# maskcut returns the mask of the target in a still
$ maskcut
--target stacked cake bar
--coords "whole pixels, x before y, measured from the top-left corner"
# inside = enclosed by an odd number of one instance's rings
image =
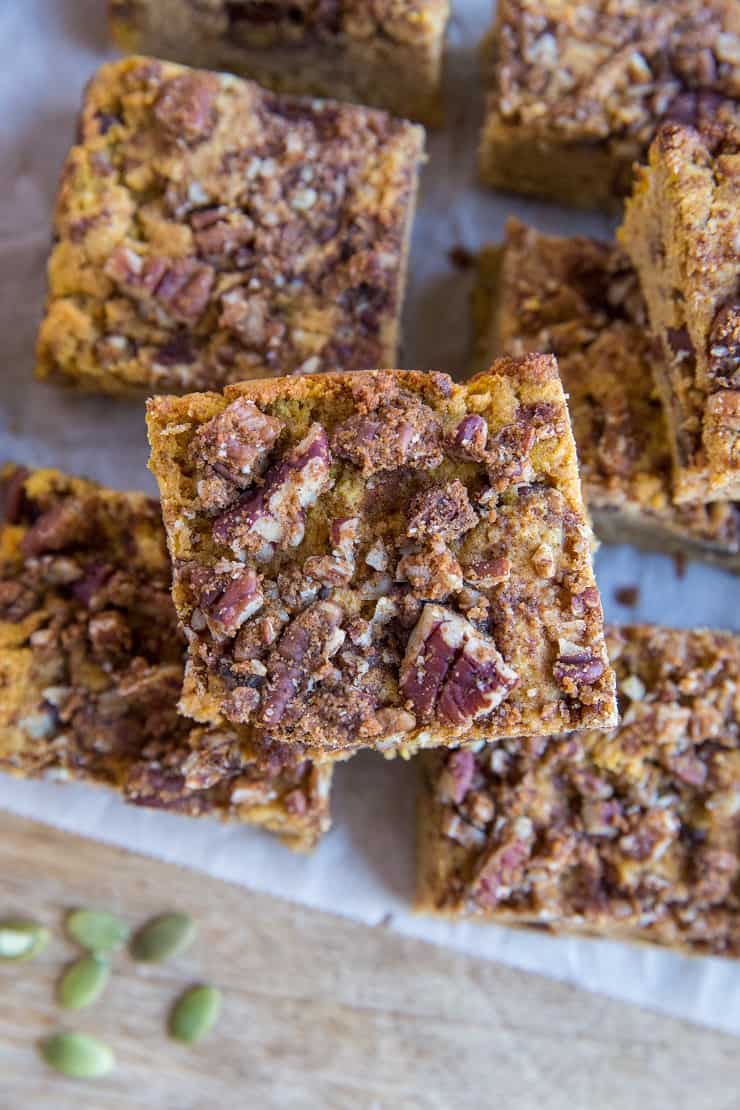
[[[588,0],[498,0],[495,24],[484,46],[484,63],[489,75],[486,116],[480,144],[481,180],[495,187],[580,206],[615,207],[631,189],[633,162],[642,160],[661,122],[674,121],[700,127],[706,124],[740,122],[740,10],[736,0]]]
[[[597,536],[609,543],[629,542],[650,550],[675,552],[711,561],[737,573],[740,569],[740,503],[729,499],[675,504],[673,460],[668,424],[653,375],[662,360],[649,330],[646,308],[635,269],[621,247],[578,236],[570,238],[551,237],[511,219],[502,245],[484,250],[479,257],[474,312],[477,338],[475,364],[482,367],[499,352],[519,356],[535,350],[555,353],[568,400],[588,508]]]

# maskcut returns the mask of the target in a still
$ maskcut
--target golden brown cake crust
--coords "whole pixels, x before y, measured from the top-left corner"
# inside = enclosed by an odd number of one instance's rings
[[[211,0],[205,5],[194,0],[109,0],[110,27],[115,42],[126,51],[153,55],[209,69],[233,71],[277,92],[329,97],[371,105],[428,125],[441,123],[440,86],[444,37],[449,11],[448,0],[336,0]]]
[[[686,951],[740,957],[740,821],[737,802],[740,777],[740,638],[729,633],[639,626],[608,630],[609,653],[617,673],[622,723],[608,734],[583,731],[564,736],[423,755],[418,908],[426,912],[478,916],[513,925],[527,925],[658,943]]]
[[[607,542],[634,542],[649,549],[680,551],[740,572],[740,505],[732,501],[674,505],[672,499],[672,457],[664,415],[653,385],[654,364],[660,359],[647,329],[645,305],[630,261],[618,247],[583,237],[552,237],[511,219],[502,247],[485,249],[479,257],[474,312],[477,335],[476,368],[487,365],[496,354],[520,355],[534,350],[556,354],[568,399],[586,500],[597,533]]]
[[[377,111],[341,104],[280,97],[228,75],[192,70],[147,58],[133,58],[101,67],[86,89],[78,144],[70,152],[62,176],[55,214],[56,243],[49,264],[49,298],[38,341],[38,372],[61,377],[77,387],[114,393],[221,388],[226,382],[281,373],[360,369],[395,359],[409,236],[424,130]]]
[[[481,171],[484,181],[495,186],[585,206],[612,204],[629,190],[632,162],[641,160],[659,124],[666,118],[695,124],[721,118],[740,122],[740,14],[735,0],[712,0],[700,5],[691,0],[619,0],[599,0],[586,4],[571,0],[499,0],[496,24],[485,47],[489,81],[488,109],[481,142]]]
[[[182,708],[197,720],[238,725],[255,746],[275,744],[322,758],[343,757],[360,746],[407,754],[419,747],[455,743],[471,733],[492,738],[548,728],[547,721],[608,723],[613,715],[612,680],[603,656],[601,607],[594,581],[567,411],[554,359],[536,355],[524,360],[504,360],[466,385],[455,385],[444,374],[386,371],[242,383],[217,394],[154,398],[147,406],[153,469],[159,483],[175,577],[174,600],[191,645]]]
[[[55,471],[6,466],[0,477],[0,565],[0,770],[20,776],[79,781],[115,789],[128,802],[195,816],[209,816],[259,825],[283,836],[294,848],[309,849],[329,825],[330,768],[257,766],[243,756],[233,731],[197,729],[175,709],[182,684],[184,645],[170,597],[170,568],[158,503],[141,494],[119,493]]]
[[[666,411],[676,465],[676,498],[681,501],[740,498],[740,127],[725,127],[716,122],[703,132],[683,125],[663,125],[650,148],[649,165],[638,170],[634,193],[627,207],[620,238],[635,264],[647,303],[651,328],[662,356],[657,380]]]

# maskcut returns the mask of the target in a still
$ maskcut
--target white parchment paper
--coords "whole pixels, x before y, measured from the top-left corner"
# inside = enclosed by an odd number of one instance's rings
[[[556,938],[480,925],[437,922],[412,915],[415,767],[364,753],[337,770],[333,806],[335,827],[312,859],[297,858],[266,834],[124,806],[105,792],[83,787],[0,779],[0,807],[245,885],[372,924],[383,922],[400,931],[548,975],[735,1033],[740,1033],[740,966],[716,959],[687,959],[657,950],[597,941]],[[44,294],[44,268],[50,240],[50,217],[59,169],[72,139],[83,84],[108,55],[103,0],[0,0],[0,41],[4,44],[0,80],[0,456],[32,465],[53,465],[123,488],[155,489],[146,467],[147,452],[142,405],[78,397],[32,380],[33,345]],[[549,232],[610,235],[612,228],[606,219],[486,192],[476,187],[474,168],[481,99],[475,48],[491,19],[489,0],[453,0],[447,81],[448,125],[431,138],[413,244],[405,319],[403,366],[457,371],[465,364],[469,339],[468,296],[471,276],[449,264],[448,249],[461,243],[472,249],[499,238],[506,216],[513,213]],[[650,620],[678,626],[706,625],[740,629],[740,579],[695,565],[680,579],[671,560],[623,547],[604,549],[597,555],[597,576],[610,620]],[[614,589],[620,585],[639,585],[640,601],[630,610],[615,604]]]

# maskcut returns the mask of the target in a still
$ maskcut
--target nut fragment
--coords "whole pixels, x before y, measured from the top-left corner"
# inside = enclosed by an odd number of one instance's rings
[[[454,456],[465,461],[479,462],[484,460],[488,435],[488,426],[483,417],[477,414],[467,414],[457,425],[448,437],[448,448]]]
[[[445,724],[462,726],[490,712],[505,699],[518,681],[518,675],[505,662],[492,639],[479,632],[469,621],[436,604],[427,604],[410,636],[400,670],[400,690],[419,719],[429,721],[436,717]]]
[[[399,562],[396,575],[398,581],[408,581],[415,596],[421,599],[440,601],[463,588],[463,574],[459,563],[443,542],[439,541],[426,546],[419,552],[404,556]]]
[[[315,422],[301,441],[287,452],[281,461],[267,472],[263,486],[255,492],[249,491],[233,506],[214,520],[213,537],[217,543],[229,546],[238,558],[243,558],[249,550],[262,560],[269,559],[276,549],[298,546],[304,537],[306,511],[327,487],[330,475],[331,458],[326,433],[320,424]]]
[[[141,302],[152,301],[176,321],[185,324],[193,324],[202,316],[207,306],[215,280],[215,272],[212,267],[193,258],[150,255],[143,256],[124,244],[119,244],[113,251],[104,266],[104,272],[125,294]]]
[[[286,629],[276,647],[271,653],[267,664],[268,674],[267,684],[262,699],[260,718],[263,724],[270,727],[280,723],[289,705],[300,689],[318,672],[320,667],[333,657],[344,642],[345,634],[340,627],[343,616],[342,608],[332,602],[320,600],[296,616]]]
[[[197,465],[211,467],[223,478],[241,488],[246,488],[263,469],[270,451],[284,428],[283,422],[261,411],[250,399],[240,397],[227,406],[220,414],[201,426],[193,439],[191,453]]]
[[[572,696],[576,696],[582,686],[587,686],[596,683],[603,674],[606,668],[604,661],[592,650],[587,647],[581,647],[561,638],[559,642],[559,655],[553,669],[554,677],[566,693]]]
[[[215,124],[215,108],[219,87],[216,75],[198,71],[191,71],[170,79],[163,84],[154,108],[154,115],[167,139],[181,146],[194,145],[205,140],[213,131]]]
[[[256,572],[240,563],[233,563],[223,560],[216,564],[213,571],[198,567],[193,576],[197,586],[199,608],[193,614],[194,620],[197,613],[201,613],[212,635],[218,640],[233,638],[246,621],[262,608],[264,601],[261,585]]]

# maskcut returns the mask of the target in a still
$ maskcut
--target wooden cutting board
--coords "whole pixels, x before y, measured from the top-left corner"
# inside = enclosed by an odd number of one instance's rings
[[[55,930],[52,944],[35,963],[0,965],[0,1110],[118,1110],[122,1108],[193,1110],[260,1107],[321,1108],[489,1107],[524,1110],[734,1110],[740,1102],[740,1054],[735,1040],[536,977],[396,936],[384,928],[371,929],[0,813],[0,913],[29,912]],[[95,1006],[74,1016],[60,1011],[53,1002],[53,985],[63,965],[76,954],[60,928],[65,910],[80,905],[114,908],[134,925],[163,910],[177,908],[191,912],[201,925],[199,939],[189,953],[165,966],[141,967],[120,954],[108,992]],[[35,1052],[38,1039],[60,1028],[94,1031],[116,1048],[117,1070],[107,1079],[93,1083],[65,1080],[48,1071]],[[190,1049],[169,1041],[163,1032],[168,1008],[182,987],[203,979],[224,990],[224,1010],[218,1027],[202,1045]]]

